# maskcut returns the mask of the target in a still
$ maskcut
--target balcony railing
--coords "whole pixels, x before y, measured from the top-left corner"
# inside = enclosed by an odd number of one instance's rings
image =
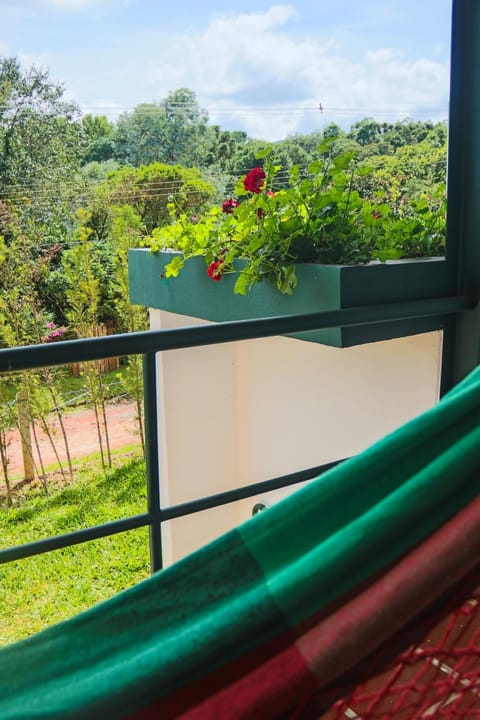
[[[148,526],[150,534],[150,557],[152,573],[162,568],[162,522],[174,519],[305,481],[316,477],[341,461],[329,463],[180,504],[167,507],[161,507],[157,410],[156,403],[156,353],[169,350],[274,336],[288,333],[430,317],[436,317],[446,322],[448,317],[472,309],[473,303],[466,296],[438,298],[386,305],[354,308],[311,314],[222,323],[200,326],[67,341],[61,343],[4,349],[0,350],[0,372],[11,372],[126,355],[143,354],[144,378],[144,413],[146,450],[147,512],[60,535],[0,550],[0,564],[10,562],[138,528]]]

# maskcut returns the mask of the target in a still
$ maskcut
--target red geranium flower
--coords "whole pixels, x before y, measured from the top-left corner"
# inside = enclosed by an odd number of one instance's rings
[[[239,206],[239,203],[235,200],[232,198],[230,198],[223,202],[222,209],[223,212],[228,214],[232,214],[234,209]]]
[[[207,268],[207,273],[209,277],[215,281],[219,281],[222,276],[222,267],[224,264],[224,260],[218,260],[211,263]]]
[[[249,172],[245,177],[243,182],[245,190],[252,192],[256,194],[259,194],[263,188],[266,176],[264,171],[263,171],[262,167],[256,167],[249,171]]]

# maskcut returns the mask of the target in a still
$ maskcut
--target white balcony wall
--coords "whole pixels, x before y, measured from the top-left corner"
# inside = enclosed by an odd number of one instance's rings
[[[157,356],[161,495],[164,506],[223,491],[353,455],[431,406],[438,400],[442,333],[436,332],[344,349],[339,349],[288,338],[278,337],[161,353]],[[291,487],[166,523],[163,530],[164,557],[167,564],[177,560],[250,517],[255,502],[269,505],[295,490]],[[203,320],[151,309],[151,328],[158,329],[208,323]]]

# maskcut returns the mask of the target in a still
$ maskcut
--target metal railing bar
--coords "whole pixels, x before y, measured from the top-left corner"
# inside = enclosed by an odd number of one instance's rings
[[[268,480],[255,483],[242,487],[161,509],[156,513],[149,512],[72,532],[0,550],[0,565],[9,562],[33,556],[126,531],[149,525],[157,526],[160,542],[154,548],[155,556],[151,553],[152,572],[161,569],[161,539],[160,522],[174,519],[274,490],[279,489],[308,480],[312,479],[341,463],[344,459],[313,467]]]
[[[155,353],[148,353],[143,356],[144,404],[145,450],[146,477],[147,483],[147,502],[148,510],[151,520],[149,532],[151,568],[152,574],[163,567],[161,523],[162,519],[161,510],[160,483],[159,458],[158,427],[156,403],[157,402],[156,359]]]
[[[150,527],[150,552],[152,571],[162,568],[161,522],[247,498],[314,478],[343,461],[337,461],[162,509],[160,499],[157,420],[156,409],[156,352],[200,346],[336,327],[345,327],[424,317],[443,317],[473,308],[474,304],[466,297],[446,297],[376,306],[368,306],[316,313],[221,323],[209,325],[66,341],[56,344],[0,349],[0,371],[11,371],[66,364],[72,361],[85,361],[121,355],[143,354],[144,360],[148,512],[50,538],[0,550],[0,564],[25,558],[145,526]]]
[[[79,530],[57,536],[3,549],[0,550],[0,565],[10,562],[75,545],[88,541],[98,539],[149,525],[152,521],[149,512],[142,514]]]
[[[7,372],[66,364],[74,359],[80,362],[117,356],[139,354],[259,338],[338,327],[347,327],[374,324],[409,319],[444,316],[461,312],[474,307],[475,303],[465,296],[454,296],[372,306],[366,306],[314,313],[216,323],[208,325],[124,334],[102,337],[63,341],[59,343],[0,349],[0,372]]]
[[[344,461],[343,459],[268,480],[259,482],[231,490],[200,498],[177,505],[162,509],[161,515],[162,521],[170,520],[223,505],[274,490],[279,489],[308,480],[315,478]]]

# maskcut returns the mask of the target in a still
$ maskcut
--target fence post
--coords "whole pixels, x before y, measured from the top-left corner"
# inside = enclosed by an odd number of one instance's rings
[[[21,439],[24,471],[24,480],[29,481],[34,480],[34,468],[30,424],[30,415],[28,397],[27,391],[23,390],[16,394],[18,422]]]

